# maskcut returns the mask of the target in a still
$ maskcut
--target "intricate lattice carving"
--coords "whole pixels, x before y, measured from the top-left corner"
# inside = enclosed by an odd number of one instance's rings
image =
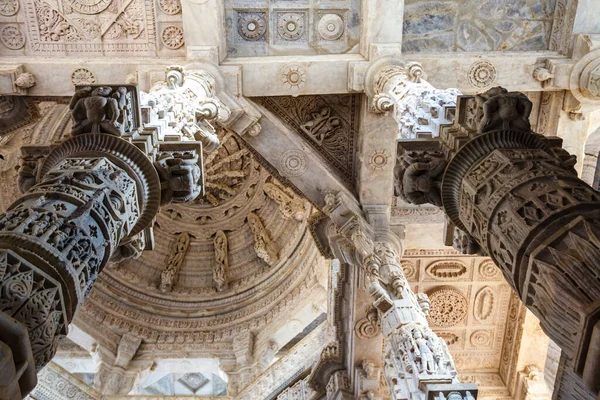
[[[461,322],[466,318],[468,311],[468,306],[467,301],[463,294],[455,288],[445,287],[436,290],[428,294],[431,302],[431,310],[428,319],[433,327],[451,327]]]

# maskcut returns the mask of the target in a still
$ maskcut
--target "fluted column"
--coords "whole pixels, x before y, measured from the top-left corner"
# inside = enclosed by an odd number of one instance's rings
[[[441,136],[442,146],[448,165],[444,174],[416,176],[412,179],[441,180],[441,196],[443,207],[453,224],[486,251],[502,270],[505,278],[526,305],[540,320],[542,328],[572,362],[576,373],[590,389],[598,393],[600,386],[600,207],[600,193],[578,178],[573,167],[576,160],[560,147],[561,139],[547,138],[531,132],[529,122],[531,103],[524,94],[495,88],[481,95],[459,97],[456,124],[444,128]],[[401,186],[401,190],[411,190],[409,182]],[[405,171],[411,168],[408,160]]]
[[[366,74],[365,90],[370,100],[372,112],[392,112],[394,117],[398,124],[398,139],[405,140],[438,137],[440,125],[452,122],[457,96],[461,94],[457,89],[437,89],[427,82],[425,73],[419,63],[413,62],[406,62],[391,58],[383,58],[371,64]]]

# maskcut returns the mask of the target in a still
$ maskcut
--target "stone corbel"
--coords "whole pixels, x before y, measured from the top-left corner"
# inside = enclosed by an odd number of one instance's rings
[[[213,124],[217,124],[223,128],[233,131],[240,135],[248,134],[254,136],[258,134],[261,129],[259,121],[261,115],[251,104],[242,97],[233,94],[228,90],[229,86],[220,68],[208,63],[195,62],[181,66],[170,66],[166,71],[166,81],[161,83],[165,78],[160,76],[157,70],[140,71],[140,84],[142,88],[149,88],[151,95],[154,88],[161,88],[155,84],[157,76],[160,85],[164,85],[182,88],[181,93],[185,95],[201,95],[196,98],[184,98],[187,103],[191,100],[200,112],[197,118],[204,122],[199,125],[203,132],[210,132]],[[210,151],[214,149],[205,145],[205,150]]]
[[[26,95],[28,89],[34,86],[36,82],[34,75],[25,71],[24,65],[6,65],[0,67],[0,95]]]
[[[354,389],[354,393],[358,395],[360,400],[380,400],[382,399],[380,391],[381,373],[381,368],[377,367],[373,361],[367,360],[363,360],[361,368],[356,368]]]
[[[568,97],[565,101],[565,111],[579,114],[596,107],[600,104],[600,35],[590,35],[579,35],[575,41],[572,59],[557,58],[553,59],[547,59],[534,70],[534,78],[542,83],[542,87],[547,90],[568,89]]]
[[[350,394],[350,388],[347,375],[343,365],[343,357],[337,342],[333,342],[322,350],[321,356],[318,362],[313,368],[308,381],[310,386],[318,392],[327,392],[327,399],[343,399],[343,393]]]
[[[369,100],[370,111],[377,113],[393,112],[393,117],[398,123],[399,132],[398,139],[407,140],[421,138],[430,138],[439,136],[440,125],[451,123],[454,116],[457,95],[462,94],[456,89],[436,89],[426,81],[426,76],[421,64],[414,62],[407,62],[389,57],[384,57],[371,64],[366,71],[364,88]]]

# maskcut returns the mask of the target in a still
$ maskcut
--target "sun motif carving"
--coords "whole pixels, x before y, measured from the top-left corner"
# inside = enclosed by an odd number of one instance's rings
[[[371,167],[375,170],[383,170],[388,163],[390,156],[389,151],[388,153],[387,149],[382,149],[384,150],[375,151],[371,156],[369,160],[369,163]]]
[[[290,41],[295,41],[299,39],[303,36],[305,30],[304,19],[304,15],[299,13],[284,13],[279,16],[278,21],[278,34],[284,39]]]
[[[71,75],[71,81],[75,86],[82,85],[96,84],[96,79],[94,75],[90,70],[83,68],[78,68],[73,71]]]
[[[25,44],[25,38],[18,26],[14,25],[6,25],[0,32],[0,40],[2,41],[3,45],[12,50],[17,50],[22,48]]]
[[[482,62],[477,62],[472,65],[468,73],[468,77],[471,84],[476,87],[481,88],[489,87],[496,81],[497,73],[496,69],[493,64],[489,62],[481,61]]]
[[[321,17],[318,24],[318,32],[320,37],[324,40],[330,41],[334,41],[340,39],[344,32],[344,21],[339,15],[335,14],[326,14]]]
[[[266,14],[259,12],[238,13],[238,34],[244,39],[248,41],[258,41],[263,40],[267,29],[266,26]]]
[[[176,26],[168,26],[163,30],[161,35],[161,39],[163,43],[167,48],[175,50],[183,46],[184,40],[183,31],[181,27]]]
[[[306,71],[303,67],[296,65],[291,65],[283,68],[281,74],[281,79],[282,83],[290,89],[295,90],[299,89],[305,86],[307,79]]]
[[[17,0],[1,0],[0,3],[0,15],[5,16],[11,16],[16,15],[19,9],[19,4]]]
[[[160,8],[165,14],[172,15],[178,14],[181,10],[181,4],[180,0],[159,0],[159,6]]]
[[[443,287],[428,294],[431,302],[430,309],[430,313],[428,319],[432,326],[445,328],[454,326],[464,321],[468,312],[468,307],[466,298],[459,290],[449,287]]]

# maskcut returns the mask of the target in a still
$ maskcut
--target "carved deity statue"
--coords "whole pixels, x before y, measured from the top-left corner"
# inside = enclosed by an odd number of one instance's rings
[[[173,202],[186,202],[191,201],[198,197],[203,191],[202,178],[202,170],[198,164],[199,156],[191,152],[179,153],[170,153],[166,152],[161,154],[155,164],[158,173],[161,180],[161,204],[164,205]]]
[[[228,261],[228,240],[226,234],[222,231],[218,231],[215,236],[214,243],[215,256],[216,262],[213,269],[213,278],[217,291],[221,291],[225,289],[227,285],[227,279],[226,274],[229,266]]]
[[[413,353],[417,364],[421,373],[426,372],[430,374],[436,373],[438,369],[438,366],[435,360],[433,349],[429,340],[424,337],[420,329],[414,329],[412,332],[414,344],[413,347]]]
[[[398,161],[395,171],[395,193],[408,203],[417,205],[429,203],[433,204],[437,206],[442,206],[442,201],[440,191],[442,177],[447,164],[441,152],[421,151],[407,151],[398,155]]]
[[[176,241],[170,251],[165,268],[161,273],[161,278],[159,288],[163,293],[172,290],[176,275],[177,275],[182,264],[188,249],[190,241],[190,235],[186,232],[179,234]]]
[[[482,94],[476,95],[476,101],[482,117],[478,127],[478,132],[483,133],[501,129],[514,129],[528,132],[532,129],[529,120],[529,116],[532,109],[532,102],[523,93],[517,92],[509,92],[505,89],[500,87],[495,87]]]
[[[125,106],[127,89],[123,87],[119,88],[115,91],[110,87],[100,86],[93,89],[90,87],[85,87],[77,91],[73,97],[69,106],[73,120],[72,135],[76,135],[88,133],[105,133],[120,136],[125,132],[125,126],[119,119]]]

